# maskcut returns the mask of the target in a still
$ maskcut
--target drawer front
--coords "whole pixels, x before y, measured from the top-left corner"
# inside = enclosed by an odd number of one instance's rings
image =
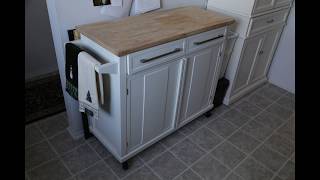
[[[158,65],[185,55],[185,39],[175,41],[171,42],[157,46],[148,49],[133,53],[128,55],[128,74],[133,74],[140,71],[144,70],[153,66]]]
[[[217,29],[209,31],[192,36],[188,37],[187,40],[187,53],[191,53],[198,50],[203,49],[212,45],[220,42],[224,40],[225,38],[225,36],[226,28],[221,28]]]
[[[283,10],[268,14],[256,17],[251,19],[250,23],[250,27],[247,33],[247,36],[251,35],[269,27],[277,25],[283,23],[285,23],[289,10],[289,8]]]
[[[289,4],[293,1],[291,0],[276,0],[275,4],[275,8],[276,8],[284,6],[291,5]]]
[[[274,6],[275,0],[256,0],[254,6],[253,10],[253,14],[259,13],[262,12],[269,10],[271,10]]]

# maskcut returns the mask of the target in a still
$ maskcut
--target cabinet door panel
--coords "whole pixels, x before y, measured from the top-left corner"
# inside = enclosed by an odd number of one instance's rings
[[[160,134],[163,129],[166,129],[166,121],[169,121],[165,117],[166,100],[169,71],[167,66],[163,68],[145,75],[144,80],[144,97],[143,110],[144,108],[143,117],[144,121],[143,132],[143,141],[147,141]]]
[[[273,8],[274,6],[274,1],[276,0],[256,0],[255,3],[254,9],[253,12],[256,13],[257,13],[269,10]]]
[[[244,46],[238,69],[236,74],[235,83],[233,88],[233,92],[237,92],[237,91],[242,89],[243,88],[248,84],[249,78],[252,68],[252,66],[257,56],[257,54],[259,50],[264,37],[264,35],[258,35],[247,39]]]
[[[278,41],[280,37],[282,29],[282,27],[273,30],[266,33],[265,38],[263,42],[263,44],[259,52],[258,53],[258,57],[255,62],[251,79],[251,83],[263,78],[266,77],[269,65],[272,60],[273,56],[274,53],[277,46]]]
[[[221,50],[221,44],[217,44],[213,47],[197,52],[190,56],[187,63],[186,78],[182,101],[182,106],[180,116],[180,123],[186,120],[190,117],[198,113],[205,108],[209,106],[212,102],[211,88],[215,85],[219,75],[217,66],[220,60],[219,53]]]
[[[129,78],[128,82],[129,90],[129,114],[128,129],[129,151],[134,149],[134,148],[146,143],[157,137],[168,130],[173,129],[176,116],[179,89],[182,71],[182,60],[178,60],[162,66],[153,68],[145,72],[139,73]]]

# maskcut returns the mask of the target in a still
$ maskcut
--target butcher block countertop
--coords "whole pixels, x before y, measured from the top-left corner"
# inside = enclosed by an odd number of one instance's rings
[[[216,12],[209,10],[205,10],[198,7],[188,6],[190,7],[185,7],[162,11],[153,12],[135,16],[131,16],[113,21],[100,22],[98,23],[83,25],[76,27],[77,31],[94,41],[114,54],[118,56],[124,56],[131,53],[165,43],[184,38],[188,36],[196,34],[232,24],[235,20],[230,17],[222,15]]]

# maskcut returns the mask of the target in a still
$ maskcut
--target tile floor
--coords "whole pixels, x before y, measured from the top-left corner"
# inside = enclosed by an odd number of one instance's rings
[[[169,179],[182,180],[195,180],[199,179],[216,180],[289,180],[295,179],[295,96],[271,84],[267,84],[229,107],[222,106],[214,110],[212,116],[208,118],[202,116],[188,124],[179,130],[129,160],[130,169],[126,171],[122,170],[121,166],[96,138],[73,140],[67,131],[67,124],[65,112],[26,126],[25,135],[25,180],[91,180],[128,179],[140,180],[144,179],[151,180],[165,180]]]

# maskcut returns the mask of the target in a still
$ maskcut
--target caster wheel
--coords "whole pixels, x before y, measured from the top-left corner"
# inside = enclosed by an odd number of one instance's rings
[[[123,170],[127,170],[129,168],[127,160],[126,162],[123,162],[122,165]]]
[[[205,113],[204,116],[208,118],[212,115],[211,111],[209,111]]]

